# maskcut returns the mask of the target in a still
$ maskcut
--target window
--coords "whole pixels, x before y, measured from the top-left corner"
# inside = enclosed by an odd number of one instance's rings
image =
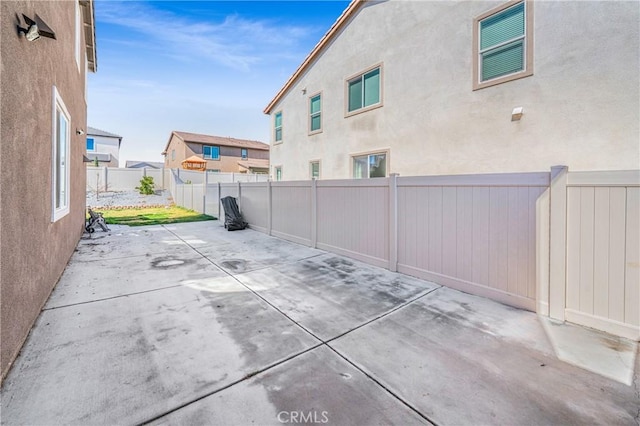
[[[321,124],[322,126],[321,117],[321,94],[317,94],[317,95],[310,97],[310,122],[310,133],[317,133],[321,132]]]
[[[86,141],[86,150],[89,151],[95,151],[95,142],[93,138],[87,138]]]
[[[381,68],[379,66],[371,70],[348,80],[347,85],[347,98],[348,96],[347,114],[351,113],[364,111],[381,105]]]
[[[353,178],[359,179],[362,178],[386,177],[386,153],[375,153],[373,154],[367,154],[353,157]]]
[[[318,161],[314,161],[310,162],[310,178],[313,179],[319,179],[320,177],[320,162]]]
[[[279,142],[282,141],[282,112],[280,111],[275,114],[274,119],[274,131],[275,135],[274,136],[275,142]]]
[[[532,1],[523,2],[514,5],[510,3],[488,12],[482,15],[474,20],[474,90],[528,76],[533,74],[532,11]]]
[[[242,150],[241,148],[241,158],[243,159],[247,159],[248,157],[248,150],[243,148]]]
[[[53,88],[53,98],[52,165],[52,221],[54,222],[58,220],[69,213],[69,182],[70,178],[69,161],[70,135],[70,116],[55,86]]]
[[[282,167],[280,166],[276,166],[278,167],[274,167],[275,180],[277,181],[281,181],[282,179]]]
[[[220,155],[219,152],[219,147],[217,146],[204,146],[203,149],[204,159],[208,159],[219,160]]]
[[[171,155],[172,160],[175,160],[176,158],[175,148],[174,150],[173,148]]]

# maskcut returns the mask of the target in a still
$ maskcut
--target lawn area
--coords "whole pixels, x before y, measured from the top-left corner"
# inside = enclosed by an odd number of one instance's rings
[[[203,214],[177,206],[159,207],[132,209],[113,209],[105,210],[95,209],[102,213],[107,224],[116,224],[134,226],[166,224],[198,221],[215,220],[216,218],[212,216]]]

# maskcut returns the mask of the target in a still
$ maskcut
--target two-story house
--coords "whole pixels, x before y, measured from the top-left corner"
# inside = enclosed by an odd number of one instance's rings
[[[552,165],[566,165],[572,170],[640,169],[640,84],[639,2],[493,1],[353,1],[263,111],[271,117],[271,174],[287,180],[318,178],[354,178],[399,175],[417,175],[525,171],[548,171]]]
[[[269,173],[269,165],[270,146],[262,142],[225,137],[199,134],[177,131],[173,131],[162,153],[165,157],[165,168],[185,168],[183,163],[194,156],[207,163],[202,165],[203,170],[222,172],[247,173]]]
[[[119,157],[120,149],[123,137],[115,134],[91,127],[88,127],[86,138],[86,145],[87,157],[91,160],[95,161],[97,159],[100,166],[115,167],[119,167]]]
[[[84,230],[85,212],[86,170],[84,160],[87,123],[86,79],[88,73],[97,71],[93,0],[59,2],[37,1],[0,1],[0,57],[2,73],[1,84],[0,225],[0,371],[4,379],[48,297],[62,273]]]

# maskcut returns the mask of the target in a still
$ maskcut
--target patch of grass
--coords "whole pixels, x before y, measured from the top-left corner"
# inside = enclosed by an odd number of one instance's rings
[[[177,206],[159,207],[146,208],[105,210],[95,209],[102,213],[107,224],[116,224],[132,226],[138,226],[179,223],[212,220],[217,219],[212,216],[203,214]]]

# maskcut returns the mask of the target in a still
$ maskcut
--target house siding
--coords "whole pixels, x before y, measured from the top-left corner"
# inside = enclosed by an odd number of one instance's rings
[[[241,148],[237,147],[218,145],[214,143],[208,144],[189,142],[185,142],[180,138],[173,134],[167,147],[165,158],[165,168],[182,168],[181,164],[183,160],[194,155],[203,158],[203,146],[220,146],[220,158],[217,160],[207,160],[207,170],[218,170],[221,172],[239,172],[239,168],[238,161],[242,160],[241,155]],[[256,149],[248,148],[248,159],[269,159],[269,151]],[[176,156],[175,160],[171,160],[171,150],[176,149]]]
[[[80,72],[75,59],[75,2],[2,1],[0,5],[1,62],[2,72],[1,125],[0,188],[0,287],[1,327],[0,367],[4,378],[53,288],[61,275],[83,232],[85,216],[85,193],[86,171],[83,161],[86,145],[86,136],[76,134],[76,129],[86,129],[85,72],[85,52],[81,52]],[[54,84],[70,115],[70,151],[68,156],[70,172],[70,213],[52,223],[52,109]],[[23,14],[32,17],[37,13],[55,31],[57,40],[43,38],[33,43],[16,34],[16,17]]]
[[[640,133],[637,112],[640,108],[639,69],[639,35],[640,5],[636,2],[536,2],[533,9],[534,71],[532,76],[474,91],[472,83],[473,18],[506,2],[500,1],[409,2],[392,0],[385,2],[368,2],[358,10],[279,101],[270,108],[269,113],[283,112],[283,141],[277,144],[272,139],[271,164],[282,165],[287,180],[309,179],[309,161],[322,159],[322,178],[351,178],[351,154],[389,150],[388,171],[405,176],[412,175],[526,171],[547,171],[551,165],[565,164],[572,170],[611,170],[640,168]],[[382,107],[345,118],[345,79],[378,64],[382,67]],[[322,132],[309,136],[308,124],[309,95],[322,92]],[[520,121],[511,122],[511,113],[514,107],[524,107],[524,115]]]
[[[118,138],[108,137],[88,134],[86,138],[93,138],[95,143],[95,150],[86,152],[91,153],[111,154],[111,161],[107,163],[100,163],[100,166],[115,167],[119,167],[119,159],[120,143]]]

